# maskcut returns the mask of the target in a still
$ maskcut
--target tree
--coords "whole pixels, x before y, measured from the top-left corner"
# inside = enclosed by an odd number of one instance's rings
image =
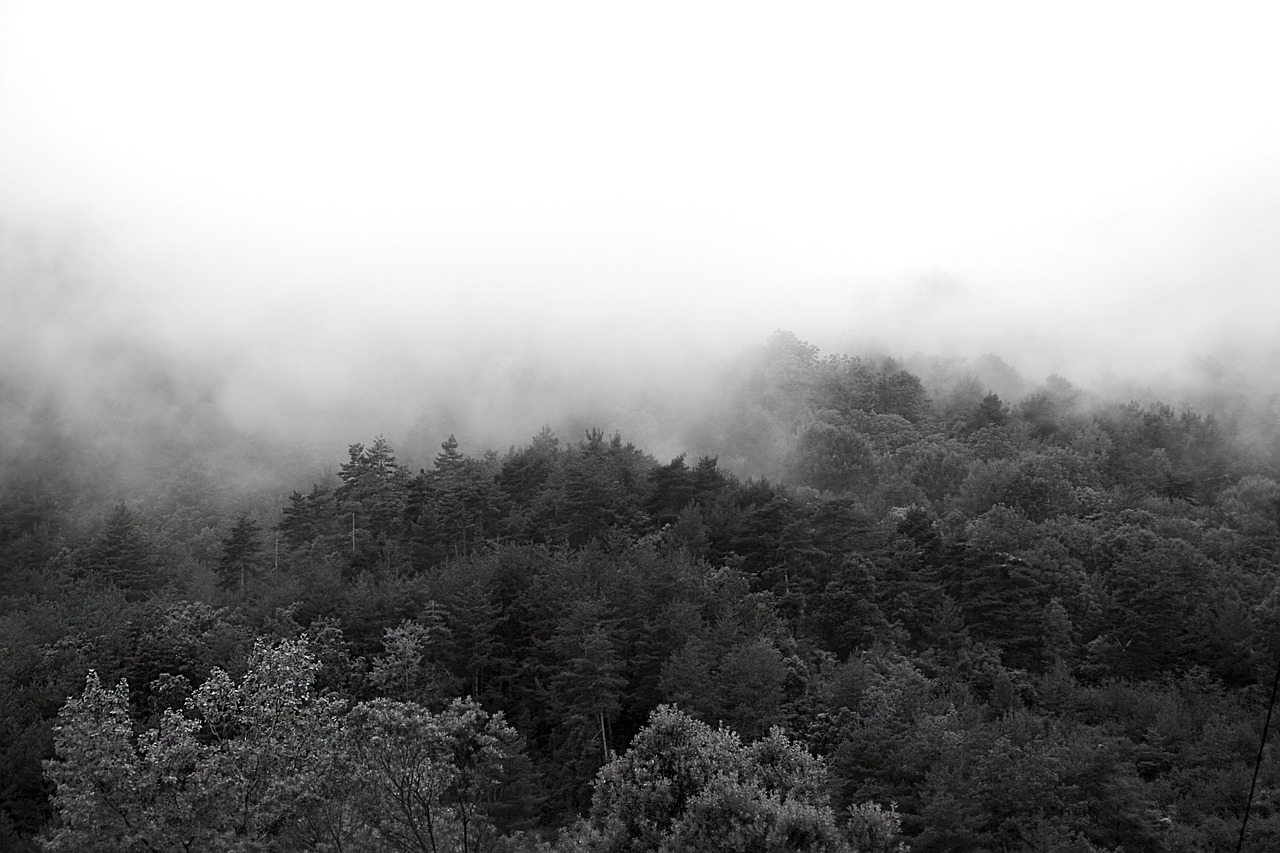
[[[564,454],[559,450],[559,440],[548,427],[544,427],[525,449],[511,451],[504,460],[496,483],[509,508],[508,516],[502,525],[506,531],[531,541],[545,541],[547,537],[548,522],[554,515],[558,497],[560,473]]]
[[[91,577],[115,584],[132,600],[138,600],[159,586],[161,581],[151,545],[143,532],[138,517],[123,503],[116,506],[100,533],[91,544],[84,555],[82,565],[83,571]]]
[[[60,712],[54,731],[58,760],[46,763],[46,774],[55,787],[53,804],[59,818],[45,840],[50,851],[127,851],[147,849],[148,825],[146,811],[148,780],[133,741],[133,730],[128,708],[128,685],[122,682],[113,688],[104,688],[96,672],[89,671],[82,695],[70,698]]]
[[[489,585],[481,580],[474,580],[451,595],[449,599],[449,623],[454,641],[453,646],[458,666],[465,678],[464,686],[474,698],[480,698],[486,685],[486,676],[493,663],[497,647],[495,632],[500,609],[492,602]]]
[[[335,829],[324,816],[341,775],[342,761],[336,749],[343,701],[315,695],[314,684],[319,665],[306,642],[287,640],[272,644],[257,642],[246,673],[237,683],[222,669],[215,669],[188,701],[185,715],[169,712],[165,719],[177,732],[188,732],[187,742],[178,741],[169,751],[188,758],[178,766],[191,768],[190,776],[173,793],[182,806],[178,814],[190,814],[192,833],[210,833],[210,848],[248,837],[284,849],[304,848]]]
[[[342,483],[334,492],[336,508],[343,523],[350,522],[350,550],[353,569],[367,568],[374,565],[391,568],[397,564],[399,555],[398,545],[402,537],[409,496],[409,477],[406,469],[397,462],[392,448],[384,438],[378,436],[370,448],[358,443],[350,446],[348,462],[342,465],[338,475]]]
[[[359,443],[349,446],[349,462],[342,464],[338,475],[342,482],[334,494],[340,505],[355,501],[363,511],[362,519],[374,535],[386,535],[396,531],[402,519],[408,475],[405,469],[396,460],[393,449],[383,437],[379,436],[369,448]]]
[[[1111,600],[1107,631],[1090,645],[1096,663],[1109,668],[1114,674],[1129,675],[1155,672],[1172,665],[1183,664],[1197,645],[1195,612],[1208,598],[1214,568],[1205,555],[1183,539],[1163,537],[1154,532],[1126,523],[1099,542],[1099,556],[1105,566],[1104,574]]]
[[[637,527],[643,519],[638,492],[641,463],[640,454],[631,444],[623,445],[619,434],[606,443],[602,431],[593,429],[571,454],[566,455],[563,468],[563,497],[559,507],[558,527],[561,536],[572,546],[579,547],[615,528],[627,530]]]
[[[552,636],[544,644],[550,654],[544,701],[554,726],[550,740],[553,759],[557,768],[551,788],[572,809],[585,804],[586,785],[592,776],[610,757],[612,738],[611,729],[621,709],[621,698],[628,682],[622,675],[622,662],[615,648],[616,623],[608,614],[603,600],[589,599],[576,603],[558,620]]]
[[[901,368],[895,360],[887,358],[874,375],[872,399],[871,405],[866,407],[875,412],[900,416],[913,423],[923,418],[927,402],[923,387],[918,377]]]
[[[990,391],[982,400],[974,413],[969,425],[974,430],[993,425],[999,427],[1003,426],[1008,422],[1009,416],[1008,409],[998,395]]]
[[[1075,630],[1068,612],[1058,597],[1053,597],[1043,610],[1041,617],[1043,628],[1042,640],[1044,657],[1048,663],[1057,665],[1071,661],[1074,657],[1076,645]]]
[[[781,655],[769,639],[759,638],[737,644],[724,655],[714,681],[724,721],[746,735],[761,734],[780,722],[787,670]]]
[[[824,589],[808,598],[809,610],[807,625],[823,642],[825,647],[841,659],[857,649],[868,647],[874,642],[889,635],[889,623],[877,604],[878,593],[874,567],[865,557],[849,556],[844,562]]]
[[[621,666],[605,626],[593,625],[580,635],[567,640],[572,643],[569,659],[564,662],[566,668],[556,676],[554,683],[573,722],[587,729],[593,729],[598,733],[602,760],[607,760],[610,754],[609,725],[620,709],[619,693],[627,684],[619,673]]]
[[[850,849],[826,801],[823,764],[777,730],[753,745],[745,746],[731,730],[712,728],[667,705],[654,711],[626,754],[611,761],[598,775],[589,817],[571,833],[571,848],[607,853],[692,850],[733,851],[846,851]]]
[[[311,491],[305,495],[295,490],[289,496],[289,505],[283,508],[281,520],[274,529],[283,536],[286,546],[292,550],[313,545],[318,539],[333,534],[336,510],[334,495],[329,488],[315,484]]]
[[[661,540],[664,549],[669,553],[677,554],[682,553],[695,560],[705,557],[709,544],[709,531],[704,519],[701,507],[696,503],[690,503],[678,513],[674,522],[663,529]]]
[[[490,814],[508,764],[518,751],[518,736],[499,713],[490,715],[471,700],[454,700],[444,712],[434,715],[416,704],[380,699],[356,706],[347,719],[346,736],[355,769],[355,799],[360,816],[393,850],[426,852],[457,851],[464,853],[489,849],[496,833]]]
[[[1268,477],[1255,474],[1246,476],[1233,486],[1224,490],[1218,497],[1218,505],[1232,524],[1246,534],[1258,537],[1280,534],[1280,484]]]
[[[958,490],[968,473],[972,459],[964,446],[957,440],[936,440],[932,439],[917,440],[895,456],[904,473],[931,501],[940,502]]]
[[[468,458],[459,450],[456,438],[452,434],[442,445],[431,472],[422,472],[419,487],[424,493],[421,519],[435,530],[437,541],[437,557],[464,557],[493,533],[502,510],[502,494],[492,475],[481,462]]]
[[[216,668],[180,710],[165,710],[156,725],[134,733],[126,682],[107,689],[91,671],[80,696],[70,698],[60,712],[55,732],[56,758],[46,762],[46,774],[55,787],[56,822],[46,838],[50,851],[286,851],[339,850],[474,851],[489,849],[497,832],[494,822],[502,788],[520,758],[517,735],[500,714],[487,714],[472,700],[456,700],[438,715],[414,703],[377,699],[345,712],[343,701],[315,694],[314,681],[320,665],[304,640],[256,645],[245,676],[238,681]]]
[[[260,538],[261,526],[243,513],[236,522],[222,544],[222,552],[218,563],[219,587],[229,591],[237,591],[240,595],[244,594],[248,580],[255,578],[261,573],[263,561],[263,546]]]
[[[685,460],[685,454],[680,454],[668,464],[654,467],[647,473],[651,489],[645,507],[654,525],[659,526],[672,523],[676,520],[678,513],[694,499],[695,487],[693,474],[687,466]]]
[[[878,457],[867,437],[848,426],[820,419],[805,427],[798,437],[793,472],[800,482],[818,489],[838,492],[872,487],[878,481]]]
[[[237,682],[219,668],[189,698],[183,711],[165,710],[157,725],[134,736],[125,682],[111,690],[103,689],[95,672],[90,672],[82,695],[69,700],[60,713],[55,735],[56,758],[46,763],[46,774],[54,784],[58,820],[49,837],[49,849],[118,851],[168,849],[239,850],[267,848],[282,850],[309,849],[341,827],[330,812],[337,790],[341,757],[335,750],[341,701],[314,696],[312,686],[318,665],[303,642],[286,641],[273,645],[257,644],[244,679]]]
[[[446,615],[436,602],[429,600],[420,620],[405,619],[397,627],[389,627],[384,630],[384,654],[372,661],[371,679],[384,695],[425,704],[432,702],[442,695],[447,696],[452,680],[440,661],[447,655],[452,633],[446,624]]]

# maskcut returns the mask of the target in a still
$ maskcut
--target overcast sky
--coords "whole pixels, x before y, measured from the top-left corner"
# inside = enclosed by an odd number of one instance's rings
[[[441,359],[457,341],[499,341],[525,331],[634,364],[634,342],[755,341],[782,325],[811,340],[879,337],[889,349],[1000,353],[1050,371],[1089,351],[1137,368],[1227,341],[1275,342],[1280,324],[1280,8],[1273,3],[580,3],[0,0],[0,217],[8,227],[77,234],[92,245],[115,299],[153,321],[155,335],[231,351],[292,382],[317,354],[394,350],[407,359]]]

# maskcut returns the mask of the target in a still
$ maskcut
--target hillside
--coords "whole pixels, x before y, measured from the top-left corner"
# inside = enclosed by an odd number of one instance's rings
[[[728,371],[708,415],[684,428],[683,441],[701,454],[657,459],[616,432],[559,437],[549,428],[510,450],[468,455],[452,435],[415,471],[383,437],[355,444],[309,487],[292,484],[305,465],[219,421],[158,378],[144,390],[189,415],[152,423],[150,474],[132,476],[112,450],[110,421],[75,419],[9,382],[12,418],[0,518],[3,831],[8,849],[29,849],[39,835],[50,849],[235,849],[250,837],[272,849],[316,849],[318,825],[334,843],[417,850],[386,801],[365,801],[337,783],[394,731],[492,750],[479,764],[453,764],[448,749],[396,766],[451,768],[432,795],[441,832],[471,825],[467,849],[532,849],[534,837],[559,838],[563,849],[619,849],[626,771],[653,737],[682,739],[719,783],[667,808],[667,839],[690,839],[750,800],[760,839],[797,819],[784,804],[809,803],[801,849],[1009,849],[1046,851],[1223,849],[1239,834],[1276,654],[1280,445],[1233,414],[1102,399],[1057,376],[1031,388],[995,358],[913,372],[894,359],[828,354],[782,331]],[[1280,833],[1273,804],[1280,766],[1264,759],[1249,828],[1250,849],[1268,849]],[[757,751],[778,748],[808,769],[766,784]],[[254,763],[256,782],[230,771],[233,754]],[[328,792],[321,815],[298,774]],[[225,814],[225,792],[236,790],[245,813]],[[299,735],[279,739],[283,713]]]

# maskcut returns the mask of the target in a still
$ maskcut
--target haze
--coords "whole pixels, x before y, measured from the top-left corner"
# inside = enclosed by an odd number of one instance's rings
[[[1280,70],[1275,6],[1135,4],[582,4],[222,2],[216,4],[0,0],[0,268],[6,359],[40,365],[41,382],[111,383],[90,340],[132,341],[185,371],[241,427],[285,429],[342,446],[381,431],[471,429],[472,442],[521,443],[543,422],[649,422],[651,448],[669,450],[663,420],[697,401],[711,373],[703,368],[785,327],[823,347],[970,357],[993,351],[1035,380],[1055,371],[1085,385],[1106,373],[1171,382],[1211,355],[1246,370],[1280,367],[1280,113],[1273,103]]]

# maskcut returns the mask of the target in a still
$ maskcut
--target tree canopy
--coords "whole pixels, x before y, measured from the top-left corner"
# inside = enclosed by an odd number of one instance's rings
[[[777,333],[723,382],[715,411],[674,458],[659,460],[615,431],[591,428],[564,438],[547,429],[504,452],[468,453],[465,434],[433,436],[400,454],[385,437],[350,445],[331,472],[238,493],[196,461],[174,462],[152,491],[77,488],[88,455],[68,446],[41,456],[49,470],[9,466],[0,511],[0,843],[17,850],[906,850],[1148,851],[1226,849],[1239,834],[1280,642],[1280,444],[1222,412],[1097,397],[1059,377],[1027,384],[996,358],[958,365],[824,354],[791,333]],[[1280,765],[1264,750],[1244,849],[1280,845]]]

